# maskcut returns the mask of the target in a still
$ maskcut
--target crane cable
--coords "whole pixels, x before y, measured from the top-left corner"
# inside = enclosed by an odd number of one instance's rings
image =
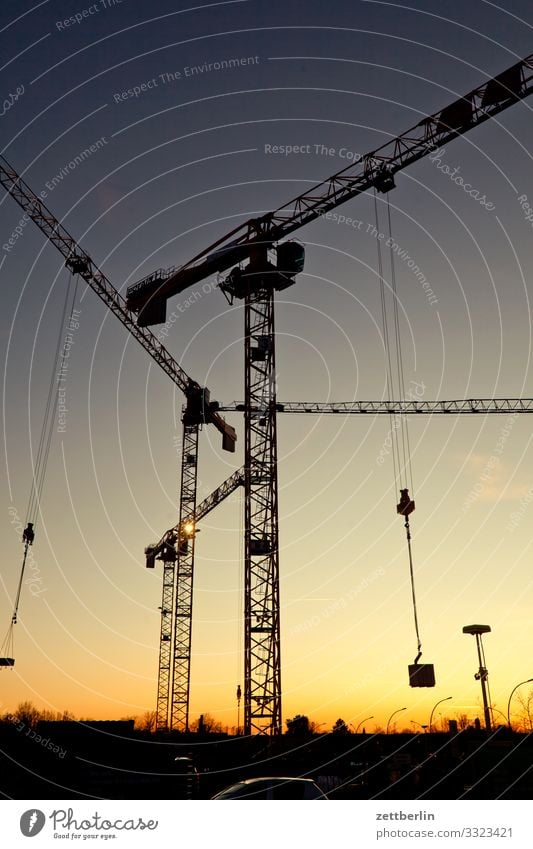
[[[374,207],[377,236],[378,272],[380,280],[380,294],[383,328],[383,338],[386,357],[387,379],[387,390],[390,401],[394,399],[395,382],[397,382],[398,398],[403,401],[406,395],[399,315],[399,307],[390,203],[389,194],[386,195],[388,236],[387,243],[389,251],[393,305],[394,353],[396,368],[393,372],[385,282],[383,274],[383,263],[376,189],[374,192]],[[391,448],[393,460],[394,485],[399,484],[400,500],[397,506],[397,513],[403,516],[407,542],[411,591],[417,648],[417,655],[413,663],[417,664],[422,654],[422,646],[419,627],[414,575],[414,570],[409,515],[415,510],[415,502],[409,497],[408,481],[412,493],[413,485],[410,440],[407,420],[399,413],[399,426],[395,422],[391,411],[389,418],[391,433]]]
[[[381,235],[376,190],[374,190],[374,203],[375,225],[378,236],[376,239],[377,250],[378,273],[380,284],[380,295],[381,311],[383,334],[383,342],[386,359],[386,381],[388,401],[392,402],[394,395],[393,374],[391,352],[389,336],[389,323],[387,315],[387,307],[385,283],[383,269],[383,262],[380,235]],[[400,477],[400,471],[397,467],[397,458],[399,455],[398,436],[392,412],[389,412],[389,419],[394,477],[395,483]]]
[[[397,290],[395,259],[389,195],[387,192],[388,240],[391,272],[391,286],[393,297],[393,306],[396,352],[396,359],[399,399],[406,400],[403,358],[399,317],[399,300]],[[411,491],[413,491],[413,484],[410,445],[408,422],[404,416],[400,416],[401,426],[401,436],[404,477],[409,480]]]
[[[49,386],[47,399],[37,454],[27,510],[27,519],[33,518],[34,523],[38,512],[45,479],[53,431],[53,426],[58,398],[60,379],[58,375],[56,385],[56,365],[59,361],[60,349],[72,285],[73,273],[69,277],[69,284],[67,288],[61,317]],[[72,316],[77,292],[78,282],[77,277],[71,300],[69,315]]]
[[[36,457],[34,465],[26,513],[25,528],[22,537],[24,548],[22,563],[11,621],[3,643],[0,649],[0,656],[13,660],[14,647],[14,627],[17,623],[18,612],[26,564],[30,547],[34,542],[36,520],[40,510],[40,504],[45,481],[52,439],[56,411],[59,394],[59,379],[56,375],[56,365],[59,361],[59,357],[67,313],[72,316],[77,293],[78,283],[77,279],[72,292],[72,284],[73,276],[72,272],[69,276],[69,283],[66,289],[49,384],[47,397]],[[70,311],[68,311],[70,300]]]

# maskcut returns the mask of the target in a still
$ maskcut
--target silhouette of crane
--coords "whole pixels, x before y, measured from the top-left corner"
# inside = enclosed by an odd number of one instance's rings
[[[343,203],[371,189],[385,194],[395,187],[395,174],[452,140],[478,126],[530,94],[533,89],[533,55],[530,55],[388,142],[272,212],[241,224],[180,267],[156,272],[127,289],[128,306],[137,313],[140,326],[165,322],[167,299],[211,275],[233,269],[218,285],[229,301],[244,300],[245,380],[244,404],[245,448],[244,477],[245,500],[244,707],[244,733],[281,733],[281,685],[279,587],[276,360],[275,356],[274,293],[294,284],[297,273],[303,269],[304,249],[299,243],[281,240]]]
[[[212,422],[223,434],[223,447],[233,451],[236,433],[219,415],[217,402],[211,402],[209,392],[194,381],[175,363],[148,327],[166,320],[166,299],[213,274],[233,269],[219,286],[230,302],[243,299],[245,319],[245,398],[243,406],[245,430],[244,488],[245,492],[245,560],[244,733],[281,733],[281,691],[277,450],[277,413],[274,308],[274,293],[294,284],[296,276],[303,269],[304,251],[300,244],[282,239],[343,203],[371,189],[385,194],[395,187],[395,174],[452,140],[478,126],[529,95],[533,89],[533,58],[532,54],[408,130],[267,215],[248,220],[178,269],[159,270],[128,289],[126,302],[39,199],[4,159],[0,159],[0,182],[64,256],[67,267],[86,281],[186,395],[181,476],[179,528],[185,527],[185,519],[195,516],[199,426]],[[174,655],[160,651],[158,702],[168,696],[170,727],[185,727],[188,711],[194,546],[194,518],[193,531],[187,545],[177,546],[176,566],[164,566],[163,595],[168,601],[175,592],[175,605],[162,603],[161,646],[168,643],[168,609],[174,614]],[[396,404],[466,404],[470,402],[400,402]],[[430,412],[421,407],[415,412]]]
[[[217,411],[218,404],[210,399],[209,389],[201,386],[184,371],[149,328],[138,326],[135,315],[129,308],[125,300],[90,257],[8,162],[0,156],[0,183],[55,246],[64,257],[66,267],[74,274],[79,275],[100,298],[108,308],[185,395],[186,403],[183,415],[183,432],[180,505],[182,510],[194,517],[196,505],[199,429],[205,424],[212,424],[221,433],[223,450],[235,452],[236,432]],[[158,684],[158,704],[164,701],[170,704],[171,694],[172,645],[168,639],[168,623],[178,617],[192,591],[194,563],[194,541],[184,558],[183,575],[188,575],[188,583],[181,578],[180,593],[176,592],[176,560],[165,564],[162,595]],[[180,630],[178,646],[174,646],[173,654],[179,656],[184,652]]]

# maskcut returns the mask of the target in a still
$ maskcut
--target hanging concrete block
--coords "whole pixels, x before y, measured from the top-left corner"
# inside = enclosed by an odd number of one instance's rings
[[[412,664],[408,666],[409,676],[409,682],[411,687],[434,687],[435,683],[434,664]]]

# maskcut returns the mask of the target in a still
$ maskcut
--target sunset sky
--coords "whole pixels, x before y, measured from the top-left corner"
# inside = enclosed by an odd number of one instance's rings
[[[275,208],[478,85],[533,51],[533,14],[529,0],[395,3],[378,0],[237,0],[199,5],[159,0],[150,3],[5,0],[0,11],[2,152],[121,291],[157,267],[178,266],[246,219]],[[408,688],[407,666],[416,655],[406,544],[387,439],[387,418],[279,416],[280,541],[283,717],[305,712],[325,729],[339,717],[355,724],[373,713],[367,731],[404,705],[397,727],[427,722],[434,703],[452,694],[442,716],[481,715],[475,641],[461,627],[478,621],[493,627],[485,642],[493,705],[505,714],[511,688],[532,676],[533,420],[528,416],[422,417],[410,422],[416,511],[411,520],[424,661],[435,663],[437,686],[429,691]],[[57,341],[72,333],[65,383],[64,430],[54,434],[37,531],[15,631],[15,669],[0,673],[0,714],[29,698],[39,707],[99,718],[135,716],[155,707],[162,569],[146,570],[142,551],[176,521],[183,397],[82,281],[76,290],[77,328],[59,326],[68,278],[58,254],[31,221],[13,238],[24,213],[4,192],[0,198],[1,347],[3,365],[2,554],[0,572],[0,631],[8,629],[23,553],[16,525],[25,521],[32,474]],[[533,222],[527,220],[527,203],[533,207],[531,98],[401,173],[390,197],[395,241],[425,274],[435,296],[430,300],[405,259],[396,258],[406,390],[425,399],[532,396],[530,273],[533,263]],[[373,400],[387,397],[373,198],[364,195],[337,209],[356,223],[321,219],[294,234],[306,245],[306,267],[294,286],[276,296],[278,395],[279,400]],[[236,725],[236,685],[243,682],[243,498],[238,493],[203,521],[197,542],[190,716],[207,711],[226,725]],[[214,285],[199,285],[168,302],[178,317],[164,342],[177,361],[220,402],[243,401],[243,304],[228,305]],[[243,463],[243,421],[232,413],[239,440],[236,455],[223,453],[216,430],[201,433],[200,499]],[[443,163],[473,187],[470,194],[450,178]],[[380,201],[380,230],[385,233],[386,209]]]

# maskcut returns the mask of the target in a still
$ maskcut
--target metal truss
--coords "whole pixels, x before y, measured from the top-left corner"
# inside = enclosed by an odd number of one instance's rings
[[[181,473],[180,514],[180,527],[177,539],[176,590],[174,618],[174,630],[172,684],[170,711],[170,728],[180,730],[188,731],[192,620],[195,536],[198,453],[198,442],[199,428],[197,424],[188,424],[184,422]],[[186,518],[191,523],[190,528],[185,522]]]
[[[281,402],[276,404],[276,412],[281,413],[327,415],[331,414],[346,415],[360,414],[377,415],[404,415],[417,414],[426,415],[445,414],[449,415],[470,414],[496,414],[533,413],[533,399],[524,398],[463,399],[447,401],[443,400],[363,401],[319,402]],[[221,412],[245,412],[245,404],[235,402],[228,404],[222,404],[218,407]]]
[[[393,176],[397,173],[453,140],[489,120],[533,93],[533,53],[432,115],[423,117],[411,128],[376,149],[365,154],[345,168],[269,213],[247,221],[219,239],[176,270],[170,269],[158,287],[158,296],[165,299],[216,272],[222,272],[251,255],[258,245],[268,247],[351,199],[373,188],[385,192],[394,187]]]
[[[198,426],[184,425],[182,459],[180,503],[182,507],[178,524],[166,532],[157,544],[150,546],[146,549],[152,567],[156,558],[163,561],[163,576],[156,725],[157,730],[187,731],[189,711],[192,625],[192,602],[194,571],[194,547],[196,530],[199,522],[239,487],[244,485],[244,468],[238,469],[196,507]],[[174,653],[172,648],[174,635]],[[174,612],[174,596],[176,601]]]
[[[169,718],[169,700],[171,669],[172,645],[173,618],[175,583],[175,568],[176,554],[174,549],[168,549],[167,556],[163,561],[163,582],[161,612],[157,690],[156,717],[156,730],[168,730]]]
[[[245,598],[244,625],[245,633],[244,662],[244,733],[281,733],[281,674],[280,649],[279,570],[276,405],[276,380],[274,320],[274,296],[272,286],[265,282],[264,287],[260,284],[245,296],[245,395],[248,401],[245,417]]]

